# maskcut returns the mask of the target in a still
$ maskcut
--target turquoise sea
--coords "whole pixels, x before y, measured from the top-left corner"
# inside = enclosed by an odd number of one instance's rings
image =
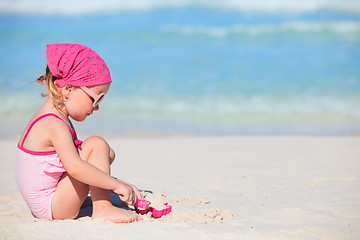
[[[74,123],[78,131],[85,134],[138,134],[143,135],[188,134],[243,135],[267,134],[306,135],[339,135],[360,133],[360,1],[335,1],[309,0],[269,1],[265,4],[261,1],[178,1],[114,1],[110,0],[98,1],[20,1],[2,0],[0,7],[0,136],[19,135],[29,119],[44,100],[40,95],[45,88],[36,83],[24,84],[33,81],[46,70],[45,44],[69,42],[87,45],[99,53],[109,66],[113,80],[111,88],[99,111],[82,123]]]

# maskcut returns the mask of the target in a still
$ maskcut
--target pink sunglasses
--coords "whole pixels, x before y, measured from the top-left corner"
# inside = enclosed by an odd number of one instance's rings
[[[96,108],[104,98],[105,97],[105,93],[96,94],[88,88],[85,86],[80,86],[81,89],[92,98],[93,102],[93,107]]]

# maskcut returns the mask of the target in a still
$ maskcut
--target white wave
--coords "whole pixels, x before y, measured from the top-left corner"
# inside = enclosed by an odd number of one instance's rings
[[[356,107],[360,104],[360,99],[356,97],[345,97],[339,98],[327,96],[317,96],[305,95],[285,99],[273,97],[255,96],[247,98],[235,96],[231,97],[214,97],[206,96],[191,98],[147,98],[131,97],[127,98],[115,97],[106,105],[104,104],[102,111],[106,112],[110,114],[114,113],[119,114],[139,116],[174,118],[178,119],[185,118],[191,119],[202,118],[217,118],[232,119],[235,121],[240,121],[244,119],[259,119],[268,120],[275,117],[283,119],[290,119],[294,118],[307,120],[316,118],[332,120],[356,121],[360,121],[360,110]]]
[[[341,117],[360,120],[360,97],[354,95],[341,97],[327,96],[316,96],[308,94],[303,94],[297,96],[287,97],[255,95],[251,97],[238,96],[221,96],[213,97],[209,96],[185,97],[148,97],[130,96],[126,97],[120,96],[109,96],[102,106],[102,111],[106,112],[119,114],[123,113],[138,114],[163,114],[177,117],[177,115],[200,116],[198,115],[211,116],[232,116],[243,117],[244,115],[251,116],[284,116],[282,117],[297,115],[295,116],[311,117],[325,115],[329,117]],[[36,110],[44,100],[38,93],[29,92],[25,93],[10,94],[4,93],[0,95],[0,100],[3,104],[0,107],[0,120],[4,120],[10,115],[28,114],[28,113]],[[30,97],[33,101],[27,101]]]
[[[246,0],[225,0],[221,1],[215,0],[138,0],[131,1],[125,0],[63,0],[59,1],[37,0],[0,0],[0,13],[36,14],[84,14],[102,12],[137,11],[141,11],[162,8],[187,7],[206,7],[220,9],[226,9],[234,11],[249,11],[272,12],[308,12],[322,10],[333,10],[351,12],[360,12],[360,1],[356,0],[347,0],[345,3],[341,0],[254,0],[250,1]]]
[[[283,98],[259,96],[248,97],[234,96],[223,96],[213,97],[209,96],[189,97],[163,97],[111,96],[101,105],[101,111],[97,112],[94,117],[87,120],[88,131],[92,127],[98,130],[98,121],[104,122],[100,130],[112,134],[133,131],[137,133],[142,132],[147,133],[151,132],[160,133],[168,128],[172,131],[199,133],[245,133],[257,133],[261,131],[265,133],[299,133],[319,133],[326,134],[360,132],[360,98],[356,96],[340,97],[304,95],[295,97],[290,96]],[[26,101],[34,98],[34,94],[0,95],[0,100],[4,103],[0,108],[0,135],[11,135],[18,134],[44,100],[39,97],[34,101]],[[78,125],[82,127],[83,132],[85,125]]]
[[[360,34],[360,22],[349,21],[335,22],[311,22],[307,21],[302,22],[298,21],[294,21],[277,24],[265,24],[249,25],[237,24],[232,26],[224,27],[195,26],[168,26],[164,28],[165,31],[178,32],[185,35],[205,35],[215,37],[226,37],[232,35],[238,35],[242,34],[247,35],[255,35],[253,36],[263,35],[286,32],[322,33],[343,34],[347,35]]]

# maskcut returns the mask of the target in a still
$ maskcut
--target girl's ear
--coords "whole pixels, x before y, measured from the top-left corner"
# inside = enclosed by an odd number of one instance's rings
[[[68,85],[66,86],[61,89],[64,102],[70,100],[72,96],[73,92],[73,86],[70,86]]]

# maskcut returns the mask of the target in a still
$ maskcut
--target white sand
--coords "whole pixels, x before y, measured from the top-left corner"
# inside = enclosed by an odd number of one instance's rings
[[[0,139],[1,152],[0,177],[0,239],[163,239],[326,239],[360,239],[360,136],[338,137],[272,137],[219,137],[135,138],[113,138],[108,141],[117,153],[116,161],[113,165],[113,175],[135,184],[142,190],[152,191],[158,200],[164,198],[173,205],[174,211],[170,215],[157,220],[145,218],[142,222],[130,224],[116,224],[99,220],[92,221],[86,216],[76,220],[56,221],[52,222],[34,219],[18,192],[15,180],[14,171],[16,140]]]

